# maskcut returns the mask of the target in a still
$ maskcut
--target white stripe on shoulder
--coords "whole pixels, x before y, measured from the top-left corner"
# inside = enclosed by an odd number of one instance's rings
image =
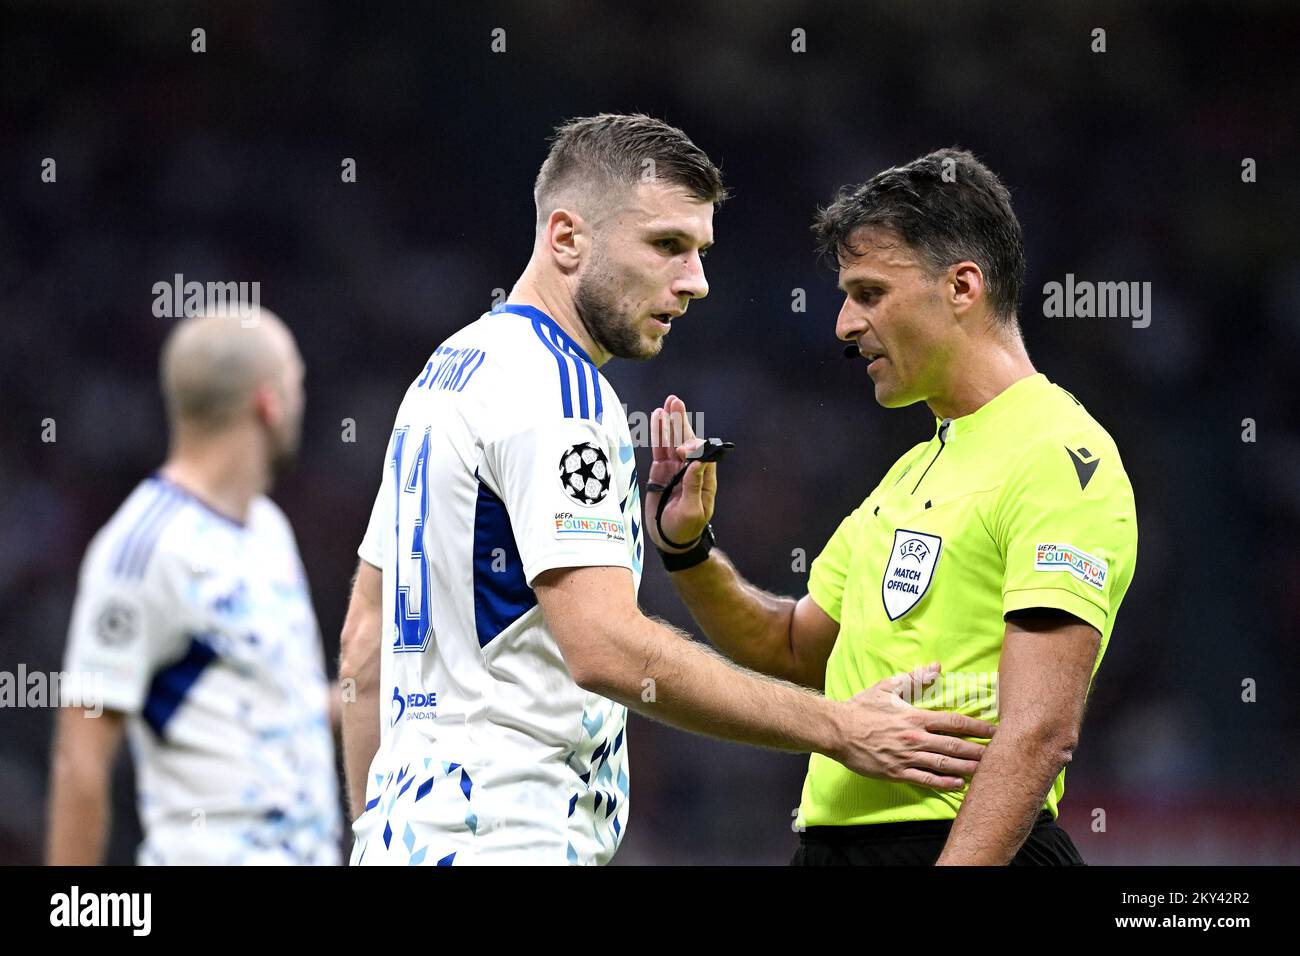
[[[124,580],[142,580],[158,541],[174,516],[182,510],[187,500],[182,493],[163,482],[154,482],[154,488],[147,507],[135,522],[115,553],[112,570],[114,576]]]

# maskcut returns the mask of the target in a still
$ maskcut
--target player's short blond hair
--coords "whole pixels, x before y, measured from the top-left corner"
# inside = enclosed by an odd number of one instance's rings
[[[273,312],[258,308],[250,316],[229,312],[203,314],[183,319],[173,328],[163,347],[160,364],[160,382],[169,423],[173,429],[180,426],[206,431],[219,431],[238,418],[247,408],[258,385],[275,379],[292,348],[289,330]]]
[[[728,196],[719,168],[679,129],[645,114],[601,114],[569,120],[557,127],[550,139],[551,147],[537,177],[534,190],[538,228],[543,227],[553,210],[569,203],[586,203],[593,208],[605,203],[611,195],[645,180],[683,186],[702,201],[720,204]]]

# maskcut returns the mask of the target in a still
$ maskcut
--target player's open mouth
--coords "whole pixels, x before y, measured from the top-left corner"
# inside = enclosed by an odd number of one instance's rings
[[[885,357],[884,353],[864,353],[864,357],[868,362],[868,371],[877,364],[876,363],[884,359]]]
[[[665,330],[669,329],[673,316],[671,313],[658,313],[651,315],[653,319],[664,327]]]

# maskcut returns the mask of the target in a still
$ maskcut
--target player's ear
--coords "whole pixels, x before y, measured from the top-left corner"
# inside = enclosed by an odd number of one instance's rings
[[[275,384],[269,381],[263,381],[256,386],[253,396],[253,405],[255,413],[259,421],[271,426],[277,426],[284,415],[284,404],[280,393]]]
[[[575,270],[579,267],[584,250],[588,240],[586,224],[580,215],[567,209],[560,208],[552,211],[548,219],[546,237],[549,250],[559,266],[566,271]]]

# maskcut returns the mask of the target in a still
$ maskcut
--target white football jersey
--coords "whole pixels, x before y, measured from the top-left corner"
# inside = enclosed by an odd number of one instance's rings
[[[126,713],[144,838],[137,856],[141,864],[339,864],[341,819],[322,645],[305,575],[291,527],[280,509],[265,496],[254,499],[246,525],[216,512],[158,474],[141,483],[92,541],[83,562],[71,626],[65,667],[78,694],[100,696],[104,708]]]
[[[580,347],[549,317],[532,306],[504,305],[457,332],[435,350],[398,409],[381,485],[359,555],[383,573],[381,741],[368,778],[366,810],[354,824],[356,864],[605,863],[613,856],[627,823],[629,788],[625,706],[580,688],[573,680],[530,585],[546,569],[585,566],[628,567],[634,600],[642,568],[641,502],[626,415],[614,391]]]

